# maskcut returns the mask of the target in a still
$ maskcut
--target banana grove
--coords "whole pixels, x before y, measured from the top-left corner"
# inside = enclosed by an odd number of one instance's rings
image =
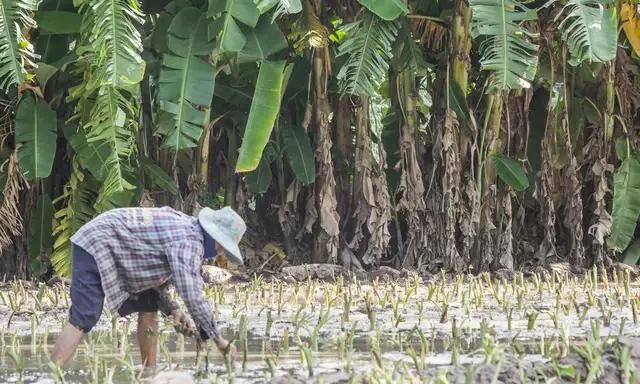
[[[171,205],[191,214],[201,206],[230,205],[243,215],[250,226],[247,249],[271,249],[279,263],[342,263],[346,266],[370,269],[384,265],[428,271],[479,271],[533,267],[563,260],[578,268],[620,259],[633,264],[640,258],[640,246],[635,237],[640,210],[640,19],[636,0],[341,0],[0,0],[0,250],[3,273],[23,277],[70,273],[70,236],[84,223],[104,211],[118,207]],[[248,264],[257,268],[267,263],[257,251]]]

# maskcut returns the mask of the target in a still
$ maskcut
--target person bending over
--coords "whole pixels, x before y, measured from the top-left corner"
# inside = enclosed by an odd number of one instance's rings
[[[69,322],[57,339],[51,357],[54,363],[64,366],[70,361],[83,337],[96,325],[101,315],[104,299],[108,309],[124,316],[138,312],[137,336],[143,365],[147,368],[155,367],[158,335],[158,311],[172,317],[180,331],[193,334],[200,340],[212,340],[224,357],[233,357],[236,348],[220,335],[210,304],[203,296],[203,281],[201,273],[202,260],[218,256],[227,258],[229,262],[239,265],[244,262],[238,245],[246,229],[245,223],[237,213],[228,207],[217,210],[203,208],[195,218],[168,207],[156,208],[123,208],[107,211],[82,226],[72,238],[72,273],[70,290],[71,306],[69,310]],[[170,297],[167,285],[172,282],[187,308],[192,321]]]

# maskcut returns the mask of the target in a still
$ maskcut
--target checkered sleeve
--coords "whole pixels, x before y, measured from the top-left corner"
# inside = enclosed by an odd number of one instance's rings
[[[168,259],[174,282],[177,292],[182,298],[189,312],[197,327],[211,339],[217,339],[219,335],[216,322],[213,317],[213,313],[210,303],[203,297],[203,282],[200,272],[201,267],[198,255],[198,249],[194,244],[187,242],[179,242],[170,246],[168,250]]]

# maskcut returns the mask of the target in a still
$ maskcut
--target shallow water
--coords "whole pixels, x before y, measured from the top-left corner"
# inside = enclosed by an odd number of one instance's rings
[[[443,383],[492,382],[494,370],[498,382],[528,382],[525,374],[551,365],[558,366],[558,359],[575,355],[574,346],[605,345],[604,340],[640,336],[631,305],[640,293],[636,280],[596,286],[577,279],[542,283],[512,283],[490,288],[487,281],[476,278],[463,282],[406,282],[382,284],[309,282],[290,285],[260,282],[223,288],[208,288],[207,294],[215,304],[215,315],[228,338],[238,334],[244,316],[247,331],[246,358],[242,351],[246,345],[236,339],[239,355],[233,367],[229,368],[212,345],[208,354],[198,351],[192,340],[175,334],[170,325],[162,321],[157,365],[162,372],[181,372],[197,382],[230,382],[239,383],[280,382],[426,382]],[[48,364],[48,356],[66,317],[66,299],[41,299],[36,306],[33,292],[25,291],[21,310],[0,304],[0,324],[10,324],[9,328],[0,331],[0,382],[18,382],[20,375],[10,355],[21,356],[24,368],[22,378],[25,383],[56,383],[56,374]],[[106,382],[134,382],[141,370],[135,332],[135,318],[117,319],[105,314],[96,328],[80,347],[71,365],[62,372],[65,383]],[[0,291],[6,296],[21,291],[15,285]],[[534,311],[538,315],[534,324],[529,324]],[[308,348],[306,356],[300,346]]]
[[[80,345],[75,357],[65,371],[64,380],[68,383],[94,382],[96,376],[99,382],[105,382],[105,373],[112,369],[112,381],[116,383],[133,381],[132,372],[126,365],[134,367],[134,374],[140,373],[140,361],[135,332],[128,336],[131,350],[127,353],[123,352],[121,339],[111,337],[111,332],[99,331],[92,333],[91,339]],[[9,356],[9,352],[21,355],[24,360],[23,383],[51,383],[55,382],[47,365],[49,356],[57,334],[42,336],[24,336],[16,337],[5,335],[0,360],[0,376],[3,382],[18,382],[15,365]],[[206,351],[197,352],[195,341],[166,332],[162,338],[158,358],[159,365],[163,371],[185,371],[195,376],[202,376],[203,372],[209,371],[208,379],[200,381],[209,382],[212,378],[227,376],[227,369],[221,355],[212,348],[209,352],[207,365]],[[265,358],[271,357],[278,346],[277,342],[266,343],[263,338],[250,335],[245,369],[243,369],[242,351],[234,364],[234,382],[260,382],[271,375]],[[319,344],[318,350],[313,353],[313,368],[315,377],[339,378],[347,379],[341,374],[345,367],[344,360],[331,344]],[[308,370],[301,364],[300,349],[292,345],[287,352],[280,351],[278,355],[279,365],[275,375],[285,377],[308,377]],[[402,346],[389,337],[383,337],[379,345],[383,358],[388,361],[408,361],[408,355],[402,351],[411,348],[419,350],[421,344],[415,340],[402,342]],[[451,364],[450,341],[444,338],[430,339],[432,350],[425,361],[428,368],[445,367]],[[371,351],[372,342],[369,337],[355,337],[353,341],[352,364],[356,371],[371,364]],[[471,364],[479,362],[481,358],[471,354],[479,348],[477,341],[467,340],[461,342],[462,364]],[[525,342],[521,343],[524,352],[532,359],[540,354],[539,343]],[[302,339],[303,343],[310,339]]]

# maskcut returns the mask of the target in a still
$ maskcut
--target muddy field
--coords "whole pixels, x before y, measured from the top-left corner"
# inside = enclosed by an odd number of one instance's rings
[[[432,276],[427,278],[412,275],[367,277],[321,276],[323,280],[304,279],[294,275],[268,280],[264,277],[207,286],[205,294],[215,305],[215,315],[226,336],[235,338],[240,355],[232,365],[226,364],[213,346],[197,353],[194,341],[175,334],[168,320],[161,323],[158,376],[151,379],[142,377],[135,336],[136,318],[121,318],[105,312],[96,329],[81,347],[72,365],[63,371],[51,366],[48,357],[57,334],[66,322],[69,299],[66,285],[23,282],[4,283],[0,292],[0,382],[51,383],[193,382],[276,383],[312,382],[317,383],[357,382],[376,383],[529,383],[565,382],[570,383],[640,383],[640,330],[637,323],[640,306],[640,281],[632,269],[618,268],[607,272],[594,269],[582,277],[552,271],[522,276]]]

